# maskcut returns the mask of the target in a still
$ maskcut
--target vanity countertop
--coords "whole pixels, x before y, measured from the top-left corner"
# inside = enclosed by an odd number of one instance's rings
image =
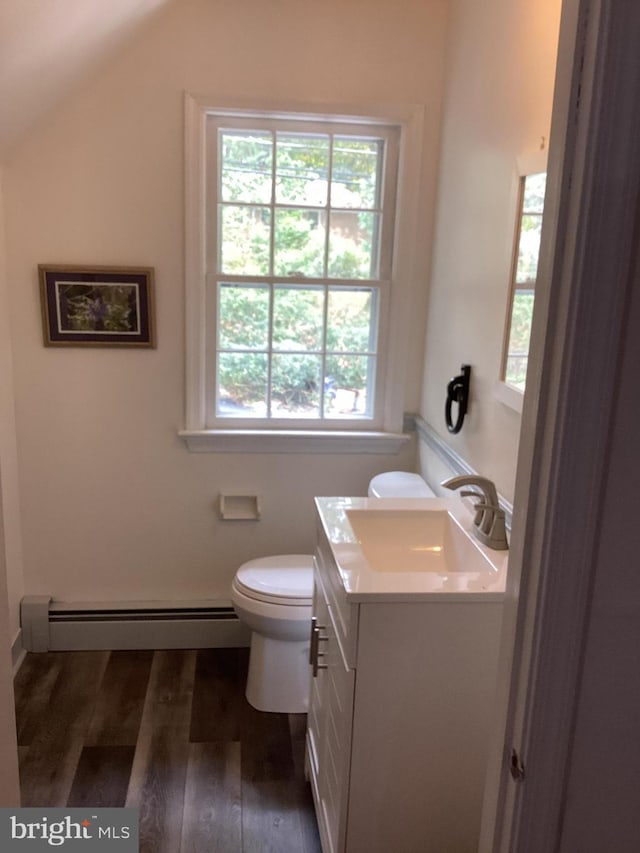
[[[322,530],[330,549],[346,596],[351,602],[395,601],[501,601],[504,597],[509,552],[490,549],[478,541],[472,534],[473,513],[459,498],[409,498],[317,497],[315,501]],[[447,514],[451,532],[446,539],[406,541],[404,532],[394,541],[395,531],[405,529],[402,524],[395,525],[394,520],[403,521],[398,511],[411,515],[410,529],[412,537],[419,528],[421,513],[438,513],[441,519]],[[383,560],[375,567],[379,552],[385,552],[387,541],[393,556],[395,544],[400,545],[400,551],[420,567],[421,552],[433,552],[424,556],[429,568],[403,570],[403,558],[397,558],[386,566]],[[354,530],[358,519],[364,519],[368,525],[359,537]],[[474,566],[472,571],[465,570],[466,560],[461,553],[467,554]],[[462,551],[451,538],[452,534],[462,548]],[[391,532],[385,534],[385,523]],[[350,513],[354,521],[353,527],[349,519]],[[372,539],[366,540],[370,529]],[[452,556],[448,563],[447,551]]]

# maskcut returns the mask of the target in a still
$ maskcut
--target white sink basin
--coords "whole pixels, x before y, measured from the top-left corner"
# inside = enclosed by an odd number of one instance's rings
[[[458,522],[446,509],[417,509],[353,508],[346,510],[346,516],[358,543],[372,571],[382,573],[470,573],[493,571],[493,566]]]

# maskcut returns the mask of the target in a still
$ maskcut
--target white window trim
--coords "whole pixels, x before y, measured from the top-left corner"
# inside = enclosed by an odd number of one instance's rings
[[[502,380],[497,380],[494,386],[494,397],[504,405],[512,409],[522,415],[524,396],[523,391],[508,383]]]
[[[402,433],[408,341],[406,329],[411,317],[409,290],[415,273],[418,230],[419,181],[422,149],[423,108],[415,105],[367,105],[303,104],[273,102],[250,105],[239,101],[228,102],[185,93],[185,265],[186,403],[185,428],[179,432],[190,450],[201,452],[358,452],[395,453],[410,437]],[[206,119],[209,112],[234,115],[277,116],[304,115],[314,119],[343,119],[352,123],[373,123],[394,125],[400,127],[400,154],[392,273],[394,292],[389,315],[387,362],[379,367],[384,371],[385,401],[381,428],[369,430],[321,429],[317,430],[269,429],[206,429],[206,422],[206,189]]]

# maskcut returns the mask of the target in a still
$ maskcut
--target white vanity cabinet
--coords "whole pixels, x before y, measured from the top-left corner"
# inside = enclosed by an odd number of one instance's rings
[[[346,592],[326,526],[320,523],[315,558],[314,637],[316,672],[312,679],[307,736],[307,768],[311,782],[324,853],[476,853],[494,694],[502,606],[501,595],[470,596],[365,593]]]

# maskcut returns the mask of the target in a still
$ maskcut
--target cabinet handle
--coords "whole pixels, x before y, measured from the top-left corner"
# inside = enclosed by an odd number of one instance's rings
[[[312,617],[310,643],[309,662],[312,668],[312,674],[315,679],[319,670],[328,668],[326,664],[319,664],[319,658],[323,656],[319,652],[319,643],[323,641],[327,642],[328,638],[320,636],[320,632],[323,628],[317,625],[316,617]]]
[[[309,658],[309,664],[313,665],[316,654],[317,649],[316,632],[316,628],[317,618],[314,616],[312,616],[311,621],[310,639]]]

